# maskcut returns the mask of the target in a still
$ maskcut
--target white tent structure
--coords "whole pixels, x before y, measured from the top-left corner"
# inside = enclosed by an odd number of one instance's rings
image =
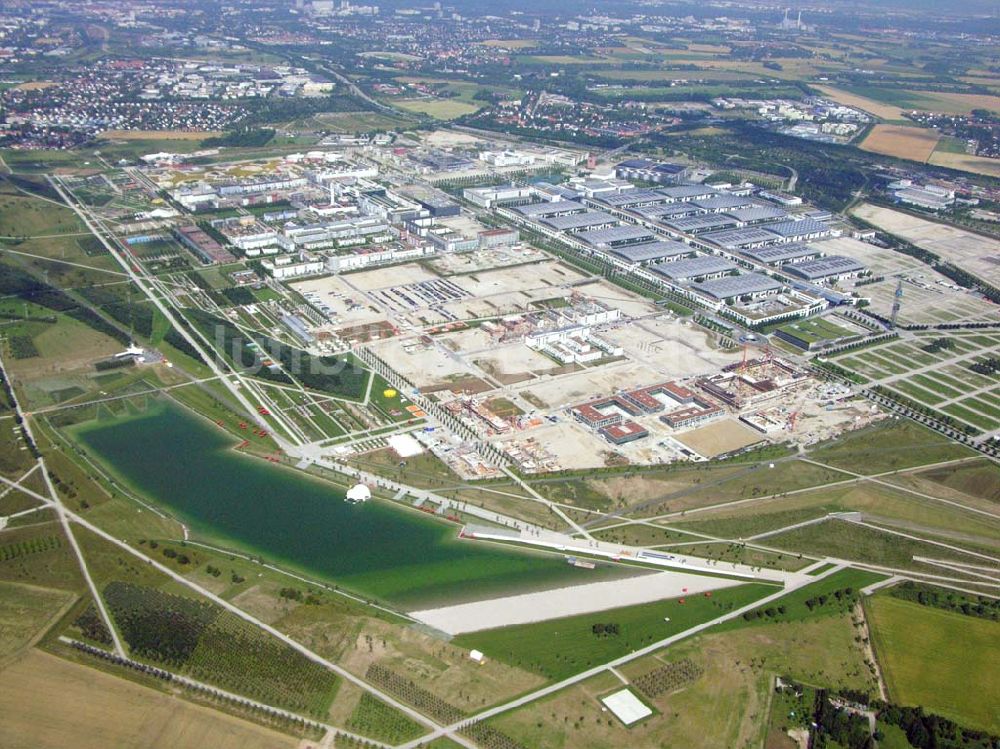
[[[359,483],[353,486],[346,494],[346,501],[353,503],[359,503],[368,501],[371,497],[371,490],[367,485]]]

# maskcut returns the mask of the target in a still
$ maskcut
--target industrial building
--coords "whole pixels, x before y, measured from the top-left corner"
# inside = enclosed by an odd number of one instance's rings
[[[671,240],[659,240],[609,248],[609,253],[631,265],[639,265],[659,261],[668,261],[691,256],[694,252],[693,248],[682,242]]]
[[[677,202],[705,199],[718,195],[719,191],[709,186],[692,184],[685,184],[660,189],[657,191],[672,201]]]
[[[513,207],[513,211],[529,219],[539,219],[556,216],[581,213],[587,211],[586,207],[578,202],[570,200],[562,200],[558,201],[530,203]]]
[[[833,232],[829,226],[811,219],[805,219],[798,221],[789,221],[765,224],[761,227],[778,235],[782,241],[793,242],[812,240],[830,236]]]
[[[665,204],[668,199],[660,191],[647,189],[635,189],[627,192],[603,196],[599,200],[611,207],[627,209]]]
[[[815,259],[807,260],[790,265],[784,269],[788,272],[808,281],[834,281],[857,276],[866,272],[866,266],[852,258],[835,255],[831,255]]]
[[[582,241],[594,247],[601,248],[616,248],[639,244],[647,244],[655,241],[656,237],[650,231],[634,225],[621,225],[611,227],[574,232],[575,236]]]
[[[746,273],[748,274],[729,276],[696,283],[693,286],[699,293],[719,302],[725,302],[732,299],[745,298],[750,298],[754,299],[780,292],[783,288],[782,284],[769,276],[759,273]]]
[[[745,248],[740,250],[741,254],[760,264],[775,266],[781,266],[787,263],[793,263],[819,257],[824,253],[814,246],[800,243],[789,243],[785,244],[756,248]]]
[[[692,205],[707,213],[718,213],[727,212],[731,210],[751,207],[755,204],[751,199],[730,194],[720,194],[707,198],[701,199],[697,199],[690,201]]]
[[[709,232],[700,236],[701,240],[708,242],[728,251],[737,251],[746,248],[757,248],[776,243],[780,239],[777,235],[763,228],[755,227],[744,227],[746,228],[729,229],[713,232]]]
[[[630,180],[660,184],[677,184],[690,177],[690,168],[682,165],[654,161],[640,158],[627,160],[616,165],[615,174],[619,179]]]
[[[725,212],[730,216],[739,221],[742,226],[750,225],[768,221],[774,221],[787,218],[788,214],[783,209],[772,206],[753,205],[751,206],[733,209]]]
[[[647,219],[665,221],[677,218],[683,218],[697,215],[704,212],[689,203],[674,203],[654,205],[632,209],[633,213]]]
[[[723,257],[711,255],[701,255],[693,258],[682,259],[650,266],[652,271],[674,283],[683,283],[702,279],[717,278],[736,271],[738,267],[735,263]]]
[[[609,228],[618,224],[618,219],[602,211],[587,211],[582,213],[576,213],[564,215],[550,216],[540,219],[540,222],[558,231],[568,231],[594,229]]]
[[[707,215],[698,215],[682,218],[673,219],[663,222],[665,226],[679,233],[695,234],[732,228],[736,228],[739,224],[737,220],[722,213]]]

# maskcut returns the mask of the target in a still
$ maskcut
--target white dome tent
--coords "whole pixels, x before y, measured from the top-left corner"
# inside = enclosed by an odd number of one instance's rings
[[[368,501],[372,496],[370,488],[366,485],[362,483],[358,483],[349,490],[346,495],[346,500],[351,503],[360,503]]]

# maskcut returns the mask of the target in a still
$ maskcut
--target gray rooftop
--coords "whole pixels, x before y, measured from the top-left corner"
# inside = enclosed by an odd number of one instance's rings
[[[619,247],[612,249],[611,253],[629,262],[639,263],[671,257],[676,257],[692,253],[693,248],[681,242],[669,240],[656,241]]]
[[[811,234],[825,234],[830,232],[830,228],[826,225],[811,219],[804,219],[799,221],[787,221],[764,225],[764,228],[786,238],[791,238],[807,236]]]
[[[751,199],[728,194],[722,194],[704,199],[697,199],[691,202],[696,206],[707,211],[719,211],[747,207],[755,204]]]
[[[782,289],[782,284],[766,275],[758,273],[750,273],[737,276],[729,276],[693,284],[694,289],[718,300],[724,300],[744,295],[778,290]]]
[[[795,260],[799,258],[808,258],[823,254],[821,250],[813,246],[801,243],[787,243],[780,245],[741,250],[742,254],[759,263],[772,264]]]
[[[681,259],[670,262],[657,264],[651,267],[653,271],[674,281],[684,281],[701,276],[732,271],[738,268],[736,264],[723,257],[712,255],[701,255],[693,258]]]
[[[765,243],[773,243],[779,240],[777,235],[765,229],[752,227],[730,229],[702,234],[699,238],[717,245],[725,249],[734,249],[754,244]]]
[[[699,185],[679,185],[656,189],[656,192],[675,200],[691,200],[701,198],[707,198],[718,194],[718,191],[710,187]]]
[[[832,255],[811,260],[807,260],[786,266],[782,269],[808,280],[818,280],[847,273],[855,273],[865,270],[866,266],[852,258],[842,256]]]
[[[734,219],[723,214],[712,214],[708,215],[701,215],[675,219],[668,221],[664,221],[665,225],[677,231],[684,232],[694,232],[714,230],[737,226],[738,222]]]
[[[665,202],[668,198],[653,190],[638,189],[622,193],[610,195],[603,195],[598,199],[611,206],[624,208],[644,204],[653,204]]]
[[[672,203],[664,205],[654,205],[636,208],[635,212],[647,218],[664,220],[673,217],[681,217],[699,214],[704,212],[689,203]]]
[[[788,215],[783,209],[773,206],[759,206],[755,205],[750,207],[736,209],[727,211],[727,215],[729,215],[744,223],[754,223],[760,221],[782,219]]]
[[[649,230],[633,225],[624,225],[594,230],[575,232],[574,236],[591,245],[613,245],[623,243],[635,243],[654,240],[654,236]]]
[[[582,212],[587,209],[582,204],[572,201],[561,201],[533,203],[516,207],[511,209],[526,217],[540,217],[557,215],[578,212]]]
[[[618,224],[618,219],[604,211],[586,211],[588,212],[563,215],[551,216],[540,219],[543,223],[557,230],[566,231],[610,224]]]

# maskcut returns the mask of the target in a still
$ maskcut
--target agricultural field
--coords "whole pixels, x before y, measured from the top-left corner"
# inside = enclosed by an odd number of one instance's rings
[[[1000,734],[1000,719],[994,697],[1000,689],[997,670],[991,666],[999,657],[1000,623],[937,609],[879,594],[866,603],[877,657],[884,673],[891,699],[899,704],[918,705],[962,724]]]
[[[11,749],[63,749],[68,746],[84,749],[106,749],[111,746],[156,749],[174,749],[179,746],[211,746],[223,749],[294,749],[299,743],[297,739],[208,708],[191,704],[172,695],[34,649],[19,661],[1,672],[0,705],[4,718],[0,725],[0,744]]]
[[[935,150],[940,136],[936,131],[918,127],[877,124],[860,145],[861,150],[926,163]]]

